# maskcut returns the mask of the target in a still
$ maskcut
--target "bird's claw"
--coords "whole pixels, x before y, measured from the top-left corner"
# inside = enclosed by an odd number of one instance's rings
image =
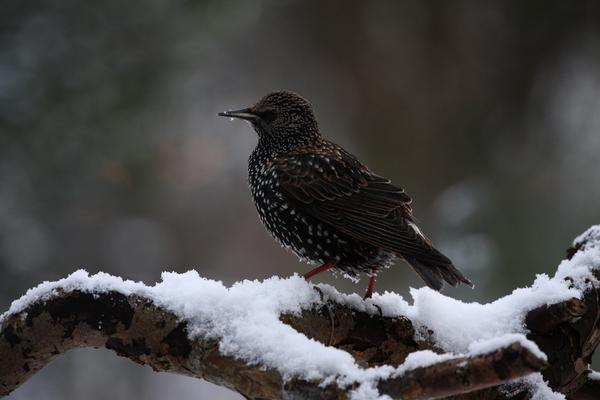
[[[374,307],[377,308],[379,315],[380,318],[383,318],[383,314],[382,310],[380,306],[376,304],[370,304]]]
[[[380,316],[378,317],[383,318],[383,313],[381,307],[375,304],[372,304],[378,309],[379,315]]]
[[[313,289],[317,291],[319,293],[321,302],[323,302],[325,301],[325,297],[323,291],[318,287],[317,286],[313,286]]]

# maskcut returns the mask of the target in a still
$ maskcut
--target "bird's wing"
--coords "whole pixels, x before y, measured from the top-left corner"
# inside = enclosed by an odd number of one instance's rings
[[[337,146],[331,145],[327,151],[290,154],[275,160],[273,164],[283,195],[288,202],[348,235],[386,250],[403,256],[425,259],[433,257],[439,262],[438,256],[431,252],[432,246],[428,239],[420,233],[412,219],[410,204],[412,199],[400,188],[391,184],[389,180],[374,174],[353,156]]]

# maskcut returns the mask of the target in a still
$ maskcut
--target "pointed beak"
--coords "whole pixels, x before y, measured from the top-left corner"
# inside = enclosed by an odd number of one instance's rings
[[[252,112],[251,108],[245,108],[245,109],[225,111],[226,112],[219,112],[218,115],[224,117],[235,118],[252,121],[257,119],[259,118],[256,114],[252,113]]]

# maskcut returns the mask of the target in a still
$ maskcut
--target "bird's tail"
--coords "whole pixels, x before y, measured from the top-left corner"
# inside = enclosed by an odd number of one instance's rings
[[[467,278],[452,264],[451,260],[446,257],[438,251],[432,248],[434,257],[408,258],[406,260],[417,273],[425,282],[428,286],[437,291],[441,290],[444,285],[444,281],[453,286],[457,286],[460,282],[473,287],[472,282]]]

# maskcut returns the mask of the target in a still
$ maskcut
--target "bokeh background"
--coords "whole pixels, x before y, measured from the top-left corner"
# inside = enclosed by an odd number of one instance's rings
[[[537,273],[553,273],[573,237],[600,220],[600,3],[595,1],[232,1],[4,0],[0,21],[0,309],[41,281],[58,279],[78,268],[107,272],[151,284],[160,279],[160,271],[197,269],[204,277],[230,282],[303,272],[308,269],[269,238],[259,222],[247,189],[246,163],[257,137],[245,123],[215,117],[218,111],[246,106],[275,89],[294,89],[312,101],[323,132],[365,161],[372,169],[404,187],[414,199],[415,215],[432,238],[476,284],[476,289],[451,289],[446,293],[467,300],[490,301],[532,281]],[[197,380],[153,372],[101,350],[79,350],[59,359],[11,395],[9,399],[96,399],[117,398],[240,399],[237,394]],[[408,288],[423,285],[405,265],[400,264],[382,274],[378,289],[398,291],[409,299]],[[364,291],[365,279],[357,285],[325,274],[320,279],[348,292]]]

